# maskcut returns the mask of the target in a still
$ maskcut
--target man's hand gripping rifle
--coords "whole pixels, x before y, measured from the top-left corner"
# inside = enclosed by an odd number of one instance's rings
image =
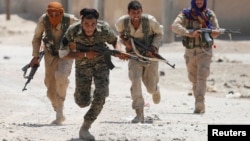
[[[170,66],[170,67],[175,68],[175,64],[171,64],[163,57],[158,53],[156,52],[154,48],[150,47],[147,46],[142,43],[133,37],[131,36],[125,38],[131,39],[130,40],[132,47],[133,51],[135,52],[138,57],[139,55],[139,57],[149,61],[154,61],[163,62]],[[148,57],[143,55],[139,53],[138,49],[135,47],[141,48],[139,49],[143,50],[143,53],[144,51],[146,55],[148,51],[149,53],[150,51],[150,55],[151,53],[153,57]]]
[[[33,79],[34,76],[39,66],[40,65],[36,64],[32,67],[31,66],[31,61],[29,64],[25,65],[22,69],[23,73],[24,72],[23,76],[26,80],[27,78],[27,80],[23,89],[22,90],[22,91],[27,90],[26,85],[27,87],[28,82],[29,84],[32,78]],[[42,59],[44,55],[44,51],[42,49],[39,53],[39,60],[38,60],[39,62],[39,64]],[[31,68],[29,75],[26,76],[26,74],[29,68]]]
[[[76,46],[76,50],[83,52],[92,51],[94,51],[104,55],[104,57],[106,64],[110,67],[108,68],[113,69],[114,67],[113,63],[111,61],[111,57],[109,56],[115,56],[117,54],[122,54],[128,56],[128,59],[132,59],[143,63],[150,63],[146,61],[145,61],[138,57],[134,55],[128,53],[113,49],[109,49],[109,47],[101,45],[87,46],[83,45],[79,43],[75,43],[77,44]]]

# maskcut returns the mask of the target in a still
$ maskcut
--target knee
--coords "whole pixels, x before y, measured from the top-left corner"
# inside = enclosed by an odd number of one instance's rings
[[[81,108],[83,108],[89,106],[91,102],[91,100],[87,101],[86,100],[82,101],[77,99],[75,99],[75,103]]]
[[[74,96],[75,100],[75,102],[79,107],[83,108],[89,106],[91,102],[91,97],[89,96],[84,96],[79,94],[75,94],[75,98]]]

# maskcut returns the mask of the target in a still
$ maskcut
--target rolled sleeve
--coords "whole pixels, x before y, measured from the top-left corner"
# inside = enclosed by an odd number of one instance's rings
[[[172,25],[171,27],[173,32],[179,35],[184,36],[188,36],[189,32],[184,25],[184,16],[182,13],[178,15],[172,24]]]
[[[122,33],[123,33],[125,29],[124,24],[124,20],[126,16],[125,15],[121,17],[120,17],[116,23],[115,26],[117,32],[121,34]]]

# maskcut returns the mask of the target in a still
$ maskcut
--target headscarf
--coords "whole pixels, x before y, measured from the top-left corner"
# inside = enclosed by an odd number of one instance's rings
[[[203,21],[204,19],[205,24],[207,27],[208,28],[213,28],[213,27],[208,18],[207,17],[209,11],[207,9],[207,0],[204,0],[204,4],[203,4],[202,8],[198,8],[196,4],[196,0],[191,0],[191,8],[185,9],[183,10],[183,14],[189,19],[195,20],[196,18],[197,20],[197,17],[202,19]],[[196,15],[196,17],[193,16]]]
[[[64,11],[62,4],[58,2],[50,2],[48,5],[47,9],[47,13],[46,13],[49,18],[49,20],[52,26],[55,27],[61,22]]]

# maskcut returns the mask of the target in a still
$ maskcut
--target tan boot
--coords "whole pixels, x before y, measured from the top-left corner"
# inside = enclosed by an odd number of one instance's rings
[[[87,141],[95,141],[95,137],[91,134],[90,133],[89,131],[88,131],[91,125],[91,123],[89,122],[84,121],[84,122],[79,132],[79,138],[82,139],[83,139]]]
[[[136,117],[130,122],[135,123],[140,123],[138,122],[144,123],[144,114],[143,109],[138,109],[134,110],[136,111]]]
[[[204,102],[196,102],[195,107],[194,113],[197,114],[201,114],[205,113],[205,106]]]
[[[63,114],[63,106],[60,106],[56,108],[56,119],[54,121],[53,120],[51,124],[60,125],[61,125],[64,120],[65,122],[65,118]]]
[[[161,97],[160,92],[156,92],[158,93],[152,94],[152,97],[154,104],[159,104],[161,99]]]
[[[204,96],[197,96],[195,102],[195,106],[194,113],[197,114],[201,114],[205,113],[205,109]]]

